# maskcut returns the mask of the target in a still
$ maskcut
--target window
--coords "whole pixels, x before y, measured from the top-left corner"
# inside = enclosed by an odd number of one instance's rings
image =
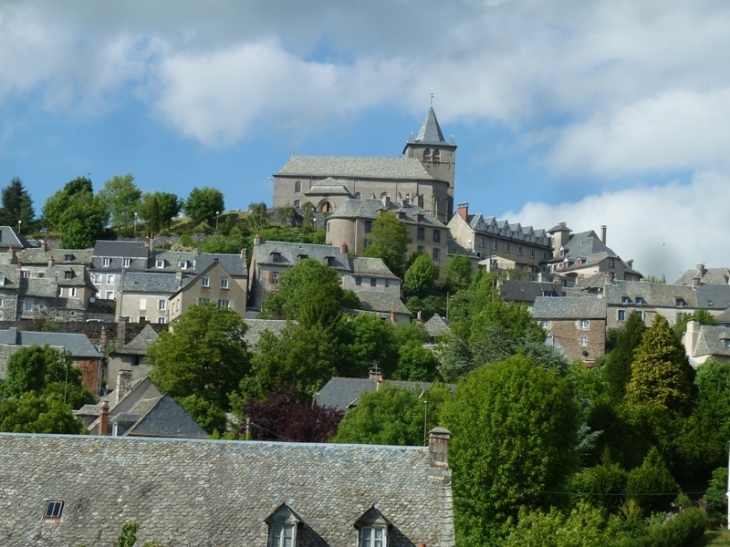
[[[432,156],[431,155],[431,150],[428,148],[427,147],[424,151],[423,156],[424,161],[431,161]]]
[[[433,242],[435,242],[437,243],[441,241],[441,234],[440,230],[436,229],[434,229],[433,232]]]
[[[726,339],[722,342],[724,342],[724,347],[726,348],[730,348],[730,339]]]
[[[385,280],[384,284],[386,288],[390,287],[390,279],[385,279]],[[0,301],[0,306],[2,305],[1,302],[1,298]]]
[[[43,517],[57,519],[61,517],[64,505],[64,501],[48,501]]]
[[[498,242],[496,240],[492,240],[492,244],[491,246],[492,250],[498,250]]]
[[[95,285],[101,284],[102,282],[102,276],[103,275],[94,273],[93,275],[92,273],[92,280]]]
[[[222,277],[221,280],[221,288],[224,289],[228,289],[229,287],[229,281],[228,277]]]
[[[166,322],[166,318],[164,317],[158,317],[157,319],[157,323],[160,324],[165,324]]]
[[[609,268],[614,268],[615,266],[615,259],[609,259]]]
[[[271,255],[272,262],[273,262],[277,263],[280,262],[281,257],[281,253],[277,252],[272,252]]]
[[[278,284],[279,282],[280,272],[276,271],[272,271],[274,272],[270,272],[270,283],[274,284]]]
[[[678,298],[675,303],[677,307],[684,307],[686,304],[687,303],[683,300],[685,299]]]
[[[59,287],[59,289],[58,296],[61,297],[63,296],[63,287]]]
[[[210,280],[208,276],[203,276],[201,279],[201,286],[204,287],[209,287],[210,285]]]
[[[325,258],[328,266],[330,267],[334,267],[335,265],[335,261],[334,257],[330,256]]]
[[[417,230],[417,240],[421,240],[421,241],[425,240],[425,228],[421,227],[418,227]]]
[[[269,535],[267,547],[296,547],[298,543],[299,526],[301,521],[296,514],[284,503],[271,514],[265,521],[269,526]]]
[[[294,543],[295,533],[295,524],[273,524],[271,528],[271,536],[269,545],[272,547],[292,547],[296,544]]]
[[[646,304],[646,300],[642,297],[636,297],[635,301],[637,305],[641,305]]]
[[[617,310],[617,320],[621,322],[626,321],[626,310],[619,309],[621,310]]]
[[[164,268],[165,264],[165,261],[162,259],[156,259],[155,263],[155,267],[159,269]]]
[[[210,299],[208,298],[198,298],[198,304],[202,304],[209,303],[210,301]]]
[[[630,297],[626,296],[622,296],[621,303],[623,304],[627,304],[631,303],[631,301]]]
[[[105,294],[105,299],[108,300],[114,300],[114,291],[106,291]]]
[[[358,531],[358,547],[387,547],[387,536],[390,523],[374,505],[355,523],[355,527]]]
[[[138,323],[142,323],[146,322],[146,316],[142,315],[141,314],[138,318]]]
[[[542,260],[548,260],[548,253],[545,251],[543,251],[542,256]]]
[[[440,249],[436,248],[434,248],[432,254],[433,260],[436,261],[440,260]]]
[[[178,267],[182,270],[187,269],[188,265],[188,264],[187,260],[180,260],[178,264]]]
[[[139,303],[139,309],[142,310],[146,310],[146,298],[140,298]]]
[[[417,253],[425,253],[425,248],[426,247],[418,245],[420,246],[417,246]]]
[[[297,180],[294,185],[294,189],[295,193],[297,193],[301,192],[301,181],[299,181]]]
[[[504,243],[504,250],[506,253],[510,253],[511,251],[511,247],[510,243]]]
[[[166,300],[162,299],[159,299],[158,302],[158,310],[166,310]]]
[[[371,278],[370,279],[370,286],[373,287],[377,286],[377,278],[373,278],[375,277]]]
[[[355,283],[358,287],[359,286],[362,284],[362,278],[358,276],[356,277],[355,278]]]
[[[74,275],[74,272],[72,271],[65,271],[64,274],[64,279],[73,279]]]
[[[64,254],[64,261],[68,262],[73,260],[73,258],[74,258],[72,254]]]
[[[109,285],[113,285],[115,281],[115,277],[114,274],[108,274],[106,277],[106,284]]]
[[[360,530],[360,540],[359,547],[386,547],[386,539],[385,528],[381,527],[365,527]]]
[[[579,343],[581,347],[586,347],[588,344],[588,338],[584,336],[581,336],[579,339]]]
[[[486,243],[486,238],[484,237],[479,237],[479,246],[481,247],[485,247]]]
[[[69,289],[69,296],[72,297],[76,297],[77,292],[76,294],[77,289],[74,287],[73,287]]]
[[[522,246],[518,246],[517,250],[517,254],[521,256],[523,253],[523,248]]]
[[[220,299],[217,301],[218,308],[229,308],[230,306],[230,300]]]
[[[588,320],[579,320],[579,328],[582,329],[588,329],[590,326],[590,321]]]
[[[681,321],[684,319],[685,313],[683,312],[677,312],[676,315],[676,321]]]
[[[550,328],[549,327],[549,321],[545,320],[541,320],[540,323],[541,328],[546,329]]]
[[[531,249],[530,248],[529,253],[530,258],[535,258],[535,249]]]
[[[440,150],[436,149],[433,152],[433,161],[436,162],[440,162]]]
[[[123,259],[123,267],[125,268],[129,268],[131,263],[131,258],[126,257],[124,258]]]
[[[300,200],[294,200],[294,207],[298,209],[300,208]]]
[[[372,220],[366,220],[365,223],[365,233],[370,233],[372,230]]]
[[[111,264],[111,258],[109,257],[103,257],[102,262],[102,266],[105,267],[109,267]]]
[[[24,310],[27,311],[32,311],[33,307],[33,301],[32,299],[28,299],[24,301]]]

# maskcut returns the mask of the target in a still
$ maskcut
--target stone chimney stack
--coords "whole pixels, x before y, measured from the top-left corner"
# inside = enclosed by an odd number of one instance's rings
[[[698,321],[694,320],[690,320],[687,324],[687,329],[682,338],[683,345],[688,356],[692,357],[694,354],[700,332],[700,325]]]
[[[383,208],[390,209],[391,202],[390,197],[387,193],[382,197]]]
[[[117,382],[115,392],[115,405],[119,403],[129,391],[131,386],[132,378],[132,371],[130,370],[120,369],[117,374]]]
[[[463,220],[468,222],[468,212],[469,204],[467,203],[463,203],[458,205],[457,209],[457,213]]]
[[[99,436],[108,436],[109,420],[109,407],[107,403],[103,402],[100,408],[100,412],[98,432]]]
[[[245,262],[246,262],[247,258],[247,252],[245,248],[242,248],[240,252],[240,259]]]
[[[253,242],[255,246],[260,245],[261,245],[262,241],[262,239],[260,235],[258,234],[256,234],[254,238]]]
[[[182,284],[182,271],[179,266],[176,271],[175,278],[178,286],[179,288]]]
[[[429,447],[430,467],[448,468],[448,458],[450,433],[447,429],[440,427],[436,427],[429,432]]]
[[[605,225],[601,225],[601,240],[604,245],[606,244],[607,226]]]
[[[699,263],[697,266],[695,274],[693,278],[693,287],[698,288],[702,283],[702,278],[706,272],[703,264]]]
[[[51,268],[54,266],[55,262],[53,255],[50,255],[49,258],[48,263],[48,267]]]

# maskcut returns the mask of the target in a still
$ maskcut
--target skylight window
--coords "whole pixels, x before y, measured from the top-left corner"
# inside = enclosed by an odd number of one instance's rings
[[[49,518],[58,519],[61,517],[64,505],[64,501],[48,501],[44,514],[44,518]]]

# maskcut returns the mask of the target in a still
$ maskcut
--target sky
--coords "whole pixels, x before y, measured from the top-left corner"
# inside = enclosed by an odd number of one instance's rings
[[[575,232],[607,227],[607,245],[646,275],[665,276],[669,283],[700,262],[709,267],[730,267],[730,237],[726,237],[730,197],[730,6],[725,0],[449,0],[371,0],[364,2],[333,0],[216,0],[127,0],[113,3],[72,0],[0,0],[0,187],[19,177],[32,196],[38,214],[47,197],[77,176],[90,176],[97,191],[113,176],[131,173],[142,191],[168,191],[185,198],[193,187],[213,186],[223,191],[227,209],[247,209],[250,202],[273,202],[272,175],[281,169],[291,154],[399,156],[410,134],[418,132],[431,100],[445,136],[457,142],[456,203],[469,203],[470,211],[546,230],[563,221]]]

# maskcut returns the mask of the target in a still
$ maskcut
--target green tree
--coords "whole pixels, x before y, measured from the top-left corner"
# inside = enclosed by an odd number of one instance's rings
[[[420,252],[405,273],[403,285],[403,290],[407,296],[425,297],[433,290],[436,273],[436,266],[430,257]]]
[[[244,337],[248,326],[234,310],[227,308],[217,308],[212,304],[203,304],[190,307],[175,325],[174,332],[162,331],[154,344],[149,349],[146,356],[155,364],[149,375],[153,382],[164,392],[176,399],[195,395],[206,401],[213,403],[224,410],[228,409],[228,394],[236,390],[242,378],[250,371],[250,357]]]
[[[180,212],[182,208],[182,202],[175,194],[163,192],[143,193],[139,206],[139,216],[143,219],[147,221],[149,230],[156,231],[149,225],[153,220],[154,213],[153,209],[155,200],[159,211],[159,220],[160,224],[166,226],[169,230],[171,227],[172,219],[176,217]]]
[[[280,222],[286,226],[293,226],[297,216],[297,211],[295,207],[290,205],[287,205],[276,208],[274,212],[275,216]]]
[[[35,215],[32,200],[29,194],[18,177],[14,177],[8,186],[3,189],[1,198],[2,208],[0,208],[0,225],[16,227],[21,220],[23,226],[30,227],[34,220]]]
[[[83,424],[74,417],[71,406],[63,403],[62,398],[56,394],[40,395],[34,391],[30,391],[19,396],[0,401],[0,431],[19,433],[68,434],[81,434],[84,429]]]
[[[468,288],[471,282],[472,272],[471,260],[464,255],[455,255],[448,262],[445,270],[444,283],[443,283],[445,290],[454,293],[460,290]]]
[[[253,203],[249,204],[249,210],[247,218],[250,227],[255,230],[267,227],[269,225],[268,210],[265,202],[260,202],[258,203]]]
[[[306,327],[315,324],[330,325],[340,320],[342,307],[353,308],[359,307],[359,302],[352,291],[344,291],[341,286],[340,279],[337,271],[312,259],[304,259],[280,277],[279,292],[265,300],[262,306],[262,316],[270,318],[295,320]]]
[[[687,329],[687,325],[690,320],[696,321],[701,325],[716,325],[716,322],[714,318],[708,311],[703,309],[704,310],[697,310],[690,314],[685,315],[675,323],[673,330],[677,339],[681,342],[683,336]]]
[[[445,403],[441,411],[441,423],[451,431],[450,464],[453,470],[453,488],[457,543],[465,547],[480,547],[497,543],[506,520],[516,517],[520,506],[531,508],[545,508],[561,500],[548,493],[562,491],[567,478],[575,469],[578,463],[577,443],[580,414],[578,405],[572,396],[568,382],[554,369],[548,370],[534,365],[530,358],[520,355],[499,363],[477,369],[459,383],[454,398]]]
[[[679,486],[656,448],[652,448],[640,467],[636,468],[629,472],[627,481],[626,492],[627,498],[633,499],[646,515],[659,511],[667,511],[676,497],[679,493]]]
[[[208,187],[199,188],[195,187],[191,191],[183,206],[184,213],[191,218],[196,225],[206,221],[210,227],[215,224],[216,216],[220,213],[224,211],[224,198],[222,193],[218,190],[214,188]]]
[[[615,403],[623,400],[626,393],[626,387],[631,378],[631,365],[634,359],[634,352],[639,345],[646,329],[643,318],[636,312],[632,312],[623,327],[617,330],[615,337],[615,346],[605,359],[603,366],[603,374],[609,386],[609,393]]]
[[[162,227],[160,210],[159,203],[156,197],[153,196],[151,205],[149,218],[147,220],[147,229],[153,233],[158,233]]]
[[[406,225],[400,222],[394,213],[387,211],[382,211],[372,223],[372,229],[368,236],[369,243],[363,254],[363,256],[381,258],[392,272],[399,277],[403,277],[405,270],[407,248],[411,242]]]
[[[392,379],[398,364],[400,346],[396,338],[396,331],[394,325],[381,319],[375,315],[369,314],[359,314],[345,324],[345,328],[340,331],[340,339],[343,344],[346,357],[338,368],[338,373],[345,377],[358,378],[364,378],[368,376],[368,372],[376,365],[385,378]]]
[[[575,492],[575,497],[612,513],[617,513],[618,508],[622,502],[622,496],[626,489],[628,474],[618,463],[611,461],[606,452],[602,461],[599,465],[586,468],[573,476],[570,481],[570,490]]]
[[[65,185],[63,189],[59,190],[47,199],[42,209],[43,216],[46,227],[51,230],[61,230],[61,218],[65,211],[71,206],[75,196],[82,196],[86,194],[93,194],[93,188],[91,180],[84,177],[78,177]]]
[[[50,229],[61,232],[62,236],[61,244],[63,248],[74,249],[90,247],[101,236],[108,221],[108,212],[104,202],[93,195],[92,182],[84,177],[80,177],[66,184],[64,188],[48,198],[43,208],[43,214],[46,226]]]
[[[305,232],[310,232],[314,230],[315,214],[316,209],[314,205],[310,202],[305,202],[302,206],[303,214],[303,218],[302,227]]]
[[[123,176],[116,176],[106,181],[104,186],[98,193],[98,197],[105,203],[110,216],[112,225],[117,226],[129,226],[134,220],[134,215],[139,206],[140,200],[142,194],[138,187],[134,184],[134,178],[130,173]]]
[[[727,496],[728,474],[728,468],[726,464],[713,471],[711,480],[705,493],[702,499],[707,503],[710,516],[715,515],[719,516],[721,520],[727,520],[727,513],[728,503]]]
[[[448,387],[441,384],[433,384],[423,394],[419,385],[414,389],[389,385],[386,381],[378,390],[364,393],[360,397],[356,406],[347,411],[332,442],[342,443],[398,445],[418,446],[424,444],[424,431],[428,431],[439,424],[439,414],[444,402],[452,397]]]
[[[677,342],[665,318],[659,314],[656,314],[651,326],[644,334],[641,342],[634,352],[634,358],[631,368],[631,378],[626,388],[626,401],[632,405],[664,408],[677,413],[682,413],[687,409],[690,399],[690,382],[688,376],[688,365],[683,348]]]

